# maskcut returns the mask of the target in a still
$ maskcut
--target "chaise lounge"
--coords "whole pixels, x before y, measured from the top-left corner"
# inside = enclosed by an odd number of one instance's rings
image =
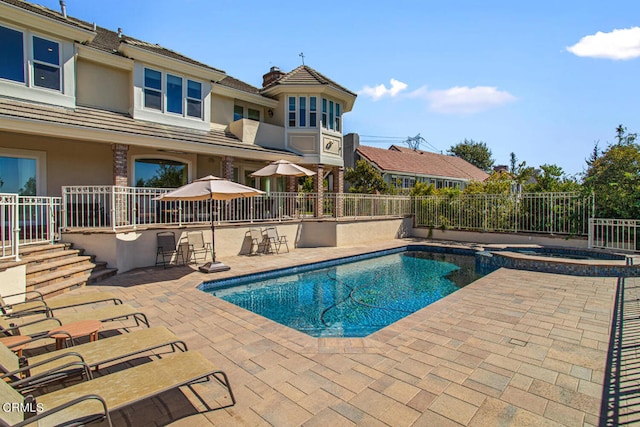
[[[77,384],[37,397],[37,405],[31,396],[24,397],[4,381],[0,381],[0,399],[7,405],[24,405],[31,401],[34,407],[42,409],[37,415],[25,420],[24,414],[18,411],[12,412],[0,412],[0,420],[10,425],[23,426],[37,421],[39,425],[53,426],[64,425],[79,425],[106,419],[108,425],[112,425],[110,413],[167,391],[214,378],[227,390],[231,403],[223,406],[220,409],[235,405],[235,399],[227,375],[216,367],[198,352],[184,352]],[[204,402],[208,411],[213,409]]]
[[[45,301],[43,294],[38,291],[34,290],[13,294],[0,296],[0,313],[9,317],[14,317],[34,314],[44,312],[51,316],[54,310],[111,301],[115,304],[122,304],[122,300],[115,295],[107,292],[92,292],[61,296],[51,299]],[[9,298],[15,296],[25,296],[26,300],[23,302],[8,304],[4,302],[4,298]],[[27,295],[34,295],[30,297]]]
[[[0,380],[9,381],[13,386],[21,388],[40,385],[44,376],[48,382],[77,373],[85,373],[91,379],[90,369],[96,370],[101,366],[115,362],[120,363],[135,356],[152,356],[149,352],[168,347],[167,351],[187,351],[187,344],[163,326],[138,330],[100,340],[79,345],[26,358],[17,356],[5,346],[0,344]]]

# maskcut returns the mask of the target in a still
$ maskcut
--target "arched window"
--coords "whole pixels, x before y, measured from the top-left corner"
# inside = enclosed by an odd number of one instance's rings
[[[188,164],[176,160],[152,158],[140,158],[135,160],[134,171],[134,186],[139,187],[172,188],[179,187],[186,184],[188,180]]]

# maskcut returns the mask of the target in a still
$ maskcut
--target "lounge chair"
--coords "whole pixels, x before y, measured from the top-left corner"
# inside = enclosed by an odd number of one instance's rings
[[[268,248],[268,243],[267,238],[260,229],[255,228],[251,228],[250,233],[251,243],[250,254],[257,254],[266,252]]]
[[[135,308],[127,304],[119,304],[117,305],[106,305],[92,310],[88,310],[61,315],[57,317],[41,317],[33,316],[10,319],[0,319],[0,333],[7,335],[26,335],[33,336],[45,334],[50,330],[59,326],[84,320],[99,320],[104,323],[106,322],[133,319],[136,327],[142,324],[149,328],[149,323],[146,315]]]
[[[231,400],[230,404],[221,407],[225,408],[235,405],[235,399],[227,375],[216,367],[198,352],[184,352],[130,368],[74,385],[49,393],[37,397],[37,406],[43,410],[23,424],[22,415],[19,411],[9,413],[0,411],[0,419],[5,422],[22,426],[30,422],[40,421],[40,425],[70,425],[70,420],[80,420],[79,424],[101,419],[106,419],[109,425],[112,425],[109,413],[170,390],[213,378],[226,388]],[[0,381],[0,398],[4,404],[23,404],[29,401],[30,396],[24,397],[7,383]],[[213,410],[204,401],[207,410]]]
[[[198,264],[198,256],[202,254],[202,262],[205,263],[208,253],[211,258],[212,250],[211,243],[204,241],[204,234],[201,230],[197,232],[187,232],[188,254],[188,261],[191,262],[192,256],[197,266]]]
[[[139,330],[72,347],[25,358],[19,358],[6,346],[0,345],[0,380],[12,382],[13,387],[23,387],[37,385],[42,377],[47,377],[47,380],[62,378],[72,374],[77,371],[84,372],[82,368],[97,369],[101,366],[115,362],[120,363],[132,357],[144,355],[162,348],[167,347],[173,352],[177,350],[187,351],[187,344],[163,326]],[[90,372],[86,375],[91,378]]]
[[[161,232],[156,235],[157,240],[156,266],[161,265],[165,268],[170,265],[175,256],[175,263],[178,264],[178,260],[181,259],[183,264],[185,263],[184,254],[181,245],[176,245],[175,232]]]
[[[1,296],[0,297],[0,310],[1,314],[11,317],[30,315],[36,313],[47,312],[50,316],[55,310],[91,304],[111,301],[115,304],[122,304],[122,300],[115,295],[107,292],[94,292],[80,293],[72,295],[65,295],[45,300],[43,294],[36,290]],[[3,299],[14,296],[26,296],[26,301],[12,304],[6,304]]]
[[[268,242],[268,250],[272,253],[274,249],[276,253],[279,253],[280,249],[283,244],[287,247],[287,252],[289,252],[288,244],[286,236],[280,236],[277,231],[276,227],[270,227],[266,229],[266,233]]]

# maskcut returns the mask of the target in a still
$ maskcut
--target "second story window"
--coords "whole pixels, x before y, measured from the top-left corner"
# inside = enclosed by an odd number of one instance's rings
[[[289,97],[289,104],[288,123],[289,127],[295,127],[296,125],[296,98],[294,97]]]
[[[299,97],[299,126],[302,127],[306,127],[306,97]]]
[[[148,68],[144,68],[144,106],[145,108],[187,117],[202,119],[202,106],[203,102],[202,97],[202,83],[175,75]]]
[[[9,28],[0,26],[0,79],[8,80],[30,86],[44,88],[62,92],[62,76],[60,43],[34,35],[28,36],[27,33]],[[30,80],[26,77],[30,75]]]
[[[248,113],[247,118],[251,120],[258,121],[260,121],[260,111],[255,109],[248,108]]]
[[[25,66],[23,43],[23,36],[22,32],[0,26],[0,57],[4,59],[0,63],[0,78],[18,82],[25,83]]]
[[[315,97],[310,97],[309,100],[309,126],[312,127],[316,127],[317,125],[317,105],[316,107],[317,98]]]
[[[333,131],[340,132],[341,130],[341,106],[339,103],[323,98],[322,101],[322,109],[321,124],[324,129],[335,130]]]
[[[61,87],[60,49],[58,43],[35,36],[33,36],[33,67],[34,71],[33,80],[34,86],[41,87],[60,91]]]
[[[187,80],[187,114],[189,117],[202,118],[202,84],[191,80]]]

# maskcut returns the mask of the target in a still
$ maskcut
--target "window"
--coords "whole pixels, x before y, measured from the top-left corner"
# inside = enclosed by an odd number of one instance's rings
[[[18,82],[25,83],[25,70],[24,66],[25,62],[23,44],[23,34],[19,31],[14,30],[0,26],[0,58],[4,58],[0,63],[0,78]]]
[[[260,111],[258,110],[249,108],[248,110],[248,114],[247,118],[251,120],[260,121]]]
[[[306,127],[306,97],[299,97],[299,126],[302,127]]]
[[[333,101],[329,101],[329,128],[333,130],[334,128],[334,103]]]
[[[188,174],[187,176],[188,169],[186,164],[178,161],[163,159],[136,159],[134,166],[135,171],[134,178],[136,187],[174,188],[187,184]]]
[[[289,97],[289,116],[288,114],[289,122],[289,127],[295,127],[296,125],[296,98],[294,97]]]
[[[24,84],[30,86],[62,91],[62,79],[61,55],[60,43],[34,35],[24,37],[27,33],[0,26],[0,65],[0,78]],[[30,66],[32,82],[28,82],[25,65]],[[28,52],[28,57],[25,57],[25,52]]]
[[[35,196],[37,193],[36,189],[37,177],[36,173],[37,169],[36,159],[4,156],[0,156],[0,193],[15,193],[26,196]]]
[[[309,100],[309,126],[312,127],[316,127],[317,125],[317,117],[316,106],[317,98],[315,97],[310,97]]]
[[[166,87],[167,111],[173,113],[178,114],[182,114],[183,110],[183,89],[182,78],[180,77],[169,74],[167,74]]]
[[[144,76],[144,107],[162,111],[162,94],[161,73],[158,71],[146,68]]]
[[[61,86],[60,54],[58,43],[35,36],[33,36],[33,65],[34,73],[33,78],[34,82],[34,86],[42,87],[55,90],[60,90]]]
[[[323,128],[327,128],[327,100],[323,98],[322,101],[322,126]]]
[[[323,128],[333,130],[337,132],[341,132],[341,106],[339,103],[322,98],[322,109],[321,124]]]
[[[187,115],[191,117],[202,118],[202,84],[191,80],[187,80]]]
[[[155,110],[166,113],[170,113],[186,117],[202,119],[203,113],[202,109],[203,103],[202,95],[203,97],[202,83],[171,74],[148,68],[144,68],[144,107],[148,109]]]
[[[244,108],[241,106],[236,106],[238,105],[234,106],[234,121],[236,121],[242,119],[244,116]]]

